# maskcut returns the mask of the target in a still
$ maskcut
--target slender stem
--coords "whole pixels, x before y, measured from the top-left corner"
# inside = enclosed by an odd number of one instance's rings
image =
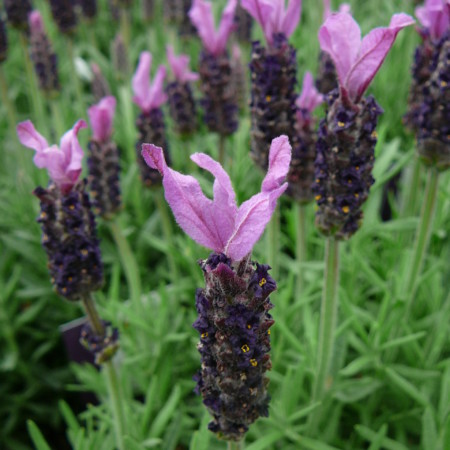
[[[89,322],[91,327],[95,334],[99,336],[103,336],[104,332],[104,327],[101,320],[97,310],[94,302],[90,294],[87,294],[82,297],[82,303],[86,313]]]
[[[173,245],[173,232],[172,223],[169,216],[167,208],[162,189],[159,189],[155,194],[155,200],[162,222],[162,226],[165,240],[171,248]],[[174,257],[174,252],[169,250],[168,256],[167,254],[171,274],[174,281],[178,278],[178,271],[176,263]]]
[[[55,136],[57,137],[62,136],[65,132],[64,118],[62,114],[62,112],[59,107],[59,98],[51,98],[53,99],[49,99],[49,102],[52,115],[52,120],[55,125]],[[54,140],[57,141],[57,139]]]
[[[125,44],[127,51],[128,51],[130,44],[130,14],[128,10],[129,9],[123,8],[122,9],[120,13],[120,20],[121,34]]]
[[[114,422],[114,427],[116,436],[117,446],[118,450],[125,450],[123,439],[125,426],[124,425],[125,421],[121,405],[123,404],[120,386],[116,372],[111,360],[107,360],[103,365],[106,374],[109,397],[111,404]],[[87,294],[82,297],[82,303],[92,329],[97,336],[104,336],[104,328],[94,302],[90,294]]]
[[[9,97],[8,92],[8,88],[6,78],[4,74],[3,67],[0,63],[0,86],[2,102],[6,107],[9,123],[9,128],[11,132],[15,132],[15,128],[17,124],[17,121],[15,109]]]
[[[298,211],[298,220],[296,240],[296,260],[298,267],[297,281],[296,290],[297,299],[299,299],[302,293],[303,284],[302,267],[301,268],[302,263],[306,261],[307,257],[306,238],[306,205],[301,204],[297,204],[296,207]]]
[[[105,371],[108,385],[108,391],[111,403],[113,415],[116,440],[116,445],[119,450],[125,450],[124,439],[125,421],[124,412],[122,406],[122,395],[120,386],[116,371],[111,360],[109,360],[103,366]]]
[[[219,151],[218,158],[219,162],[224,168],[225,160],[225,136],[221,135],[219,135],[219,144],[218,153]]]
[[[75,90],[75,96],[76,94],[75,102],[77,106],[78,113],[84,115],[84,108],[83,93],[80,81],[77,75],[75,60],[74,40],[69,36],[67,39],[68,57],[70,61],[70,69],[72,78],[72,82],[74,86]]]
[[[412,304],[418,285],[418,279],[420,275],[429,243],[436,204],[439,180],[439,171],[434,167],[427,170],[428,174],[424,200],[422,206],[419,227],[416,234],[414,250],[406,280],[404,292],[407,300],[406,311],[406,316],[409,315]]]
[[[228,441],[227,444],[227,450],[243,450],[244,448],[244,446],[243,441]]]
[[[420,192],[420,185],[422,170],[422,164],[417,156],[414,161],[413,169],[406,194],[406,197],[404,209],[404,216],[407,217],[415,216],[417,208],[417,193]]]
[[[272,276],[276,279],[278,275],[278,261],[279,241],[277,238],[280,217],[279,216],[279,207],[277,206],[270,221],[268,225],[267,240],[268,240],[266,248],[267,248],[267,262],[272,268]]]
[[[27,39],[24,33],[20,31],[19,38],[23,53],[29,93],[31,100],[34,117],[34,119],[38,122],[40,131],[41,130],[49,128],[46,123],[42,102],[38,91],[32,64],[29,54]]]
[[[314,382],[312,402],[322,401],[330,384],[329,375],[330,367],[333,353],[335,332],[337,320],[338,304],[339,270],[339,242],[333,237],[329,237],[326,242],[325,257],[325,268],[320,317],[319,339],[318,343],[316,376]],[[309,431],[314,432],[317,425],[319,409],[314,412],[309,418],[308,423]]]
[[[126,238],[123,234],[121,229],[116,220],[114,220],[108,223],[115,242],[118,248],[120,258],[125,274],[130,292],[130,296],[134,305],[136,305],[140,312],[142,312],[141,295],[141,282],[139,268],[133,253]]]

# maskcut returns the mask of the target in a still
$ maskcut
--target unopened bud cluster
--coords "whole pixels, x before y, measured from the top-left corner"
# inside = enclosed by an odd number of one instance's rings
[[[32,5],[30,0],[4,0],[4,4],[7,16],[8,22],[14,27],[23,30],[28,30],[28,17],[32,9]]]
[[[269,396],[267,392],[268,379],[265,375],[266,371],[271,369],[270,352],[270,328],[274,322],[268,311],[273,307],[269,299],[269,294],[276,289],[276,282],[268,275],[269,266],[252,262],[246,258],[235,264],[223,254],[212,253],[207,260],[200,262],[204,275],[206,285],[205,289],[198,289],[196,295],[196,307],[199,316],[193,326],[200,334],[200,341],[198,347],[202,360],[202,368],[195,378],[197,382],[196,392],[203,396],[203,402],[214,417],[208,428],[220,438],[235,441],[241,440],[249,426],[259,417],[268,415]]]
[[[42,243],[48,257],[48,265],[52,283],[60,296],[72,301],[78,300],[92,291],[99,289],[103,282],[103,266],[100,253],[99,244],[96,234],[95,218],[92,212],[88,195],[85,190],[86,180],[78,182],[68,193],[64,193],[52,182],[47,189],[40,187],[35,189],[34,194],[39,198],[41,211],[37,220],[40,224],[42,229]]]
[[[177,132],[181,134],[189,134],[193,132],[197,129],[197,114],[196,105],[190,85],[188,82],[183,82],[175,80],[168,84],[166,91],[168,98],[170,112],[170,116],[172,117]]]
[[[376,127],[378,116],[383,112],[372,96],[364,98],[357,104],[344,103],[336,90],[328,94],[326,98],[328,105],[327,116],[320,123],[315,164],[315,180],[313,189],[318,207],[316,214],[316,223],[319,229],[326,235],[333,235],[340,239],[348,239],[358,230],[362,217],[361,207],[368,196],[370,188],[374,181],[372,174],[374,159],[374,150],[377,140]]]
[[[75,30],[77,24],[77,20],[73,4],[70,0],[50,0],[51,11],[54,19],[61,33],[66,34],[72,34]]]
[[[316,86],[319,92],[323,94],[327,94],[338,87],[338,84],[336,70],[333,62],[329,54],[325,52],[321,51],[319,54],[319,64],[318,73],[316,81]]]

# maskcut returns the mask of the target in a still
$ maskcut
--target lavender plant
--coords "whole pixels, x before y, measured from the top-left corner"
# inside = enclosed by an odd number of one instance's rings
[[[108,82],[102,73],[100,68],[97,63],[92,63],[91,66],[92,73],[91,88],[92,94],[94,98],[95,102],[99,102],[103,98],[111,95],[111,91]]]
[[[5,8],[8,22],[14,27],[21,30],[28,30],[28,16],[32,9],[32,4],[30,0],[5,0],[4,3]]]
[[[319,40],[322,51],[327,52],[334,62],[338,77],[339,89],[328,94],[326,98],[328,105],[326,118],[321,121],[320,125],[315,164],[315,178],[314,190],[318,207],[316,214],[316,225],[328,237],[326,246],[324,286],[322,299],[316,375],[313,396],[313,400],[321,400],[325,394],[333,346],[338,302],[337,289],[339,282],[339,240],[348,239],[358,230],[362,219],[361,206],[368,196],[370,187],[373,182],[372,171],[374,160],[374,149],[377,139],[376,128],[377,118],[383,112],[372,96],[364,98],[363,94],[378,71],[401,29],[414,23],[411,17],[403,13],[394,15],[388,28],[377,28],[373,30],[361,40],[360,28],[349,13],[338,13],[330,16],[319,30]],[[317,414],[312,414],[309,425],[313,430],[316,426]]]
[[[139,135],[136,145],[137,159],[143,183],[148,187],[159,186],[161,182],[161,178],[157,170],[153,170],[145,164],[140,155],[142,144],[146,142],[153,142],[165,149],[165,158],[170,164],[170,159],[165,129],[164,116],[161,106],[167,101],[167,96],[164,91],[163,85],[166,74],[166,70],[164,66],[159,66],[153,81],[150,84],[150,73],[152,61],[152,54],[149,52],[141,52],[138,66],[132,80],[132,86],[134,94],[133,101],[142,110],[136,121],[136,125]]]
[[[50,41],[45,30],[41,13],[36,10],[29,14],[30,42],[30,54],[36,73],[40,89],[48,96],[58,93],[60,89],[59,78],[57,64],[57,57],[53,49]]]
[[[119,153],[116,143],[111,139],[113,122],[116,104],[116,99],[112,95],[104,98],[97,104],[88,109],[88,113],[93,133],[88,145],[89,151],[88,165],[89,173],[88,181],[91,197],[93,197],[93,206],[96,213],[105,219],[111,219],[121,206],[121,197],[119,181],[120,168],[119,161]]]
[[[189,12],[190,19],[197,29],[203,45],[199,63],[200,85],[204,96],[201,102],[204,112],[204,120],[209,130],[217,133],[222,137],[219,152],[219,159],[223,164],[223,138],[235,132],[238,126],[237,115],[238,111],[236,94],[232,80],[232,72],[230,60],[226,48],[228,39],[234,27],[234,15],[238,0],[229,0],[223,12],[220,24],[217,32],[215,29],[211,3],[201,0],[194,0],[192,7]]]
[[[49,0],[52,14],[54,20],[57,25],[60,32],[66,35],[70,35],[74,33],[77,25],[77,20],[75,12],[73,3],[69,0]]]
[[[193,326],[200,332],[199,350],[202,360],[202,370],[196,375],[197,385],[196,391],[203,396],[203,402],[214,418],[208,428],[219,437],[228,441],[241,441],[249,427],[258,417],[267,415],[269,399],[265,372],[271,368],[270,355],[270,328],[274,322],[268,311],[273,307],[268,297],[276,288],[276,283],[268,273],[270,267],[251,260],[251,250],[263,232],[276,206],[276,201],[287,188],[287,183],[283,183],[289,168],[291,149],[286,135],[273,140],[269,154],[269,169],[263,181],[261,192],[245,202],[238,208],[229,176],[217,162],[205,154],[197,153],[191,156],[192,161],[215,176],[213,201],[209,199],[202,193],[199,183],[193,177],[180,174],[167,166],[162,149],[151,144],[144,144],[142,154],[147,164],[161,173],[166,198],[180,227],[198,243],[213,250],[207,259],[199,261],[205,280],[205,288],[196,290],[196,308],[199,315]]]
[[[183,135],[192,134],[198,127],[196,106],[190,83],[198,80],[199,76],[197,73],[190,71],[189,66],[189,62],[190,58],[184,54],[176,56],[172,46],[167,46],[167,57],[173,76],[173,80],[168,83],[166,90],[169,106],[170,114],[174,122],[175,128],[178,133]]]

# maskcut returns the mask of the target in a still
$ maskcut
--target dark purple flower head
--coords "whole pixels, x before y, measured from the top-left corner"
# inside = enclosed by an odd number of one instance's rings
[[[100,365],[112,359],[112,358],[119,348],[119,333],[117,329],[112,327],[110,322],[102,321],[103,329],[103,335],[100,336],[93,331],[90,324],[86,323],[82,329],[80,335],[80,341],[82,345],[92,353],[95,355],[95,364]]]

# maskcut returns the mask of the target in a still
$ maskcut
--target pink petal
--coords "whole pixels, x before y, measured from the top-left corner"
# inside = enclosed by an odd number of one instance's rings
[[[198,80],[199,76],[198,74],[190,71],[189,66],[189,56],[183,54],[178,56],[175,54],[172,46],[167,46],[167,58],[172,71],[176,80],[182,83]]]
[[[241,0],[241,7],[245,9],[259,24],[263,30],[265,36],[268,43],[272,42],[273,27],[272,22],[272,14],[274,11],[274,4],[269,0]]]
[[[426,0],[425,5],[426,12],[428,16],[429,24],[428,28],[429,28],[431,37],[434,39],[440,39],[445,33],[449,29],[450,17],[450,7],[448,1],[442,0]]]
[[[304,76],[301,95],[297,98],[296,102],[297,108],[304,109],[311,113],[313,110],[323,102],[323,95],[315,88],[313,76],[310,72],[306,72]]]
[[[83,151],[79,143],[77,135],[80,129],[88,127],[84,120],[78,120],[75,124],[72,129],[65,133],[61,139],[60,144],[60,150],[64,156],[64,165],[63,169],[68,179],[72,181],[75,184],[81,172],[82,167]]]
[[[23,145],[34,150],[38,153],[49,147],[47,141],[41,134],[37,132],[33,124],[30,120],[28,120],[18,124],[16,128],[18,138],[22,145]],[[43,168],[38,163],[34,162],[38,167]]]
[[[164,81],[166,74],[166,68],[163,66],[159,66],[150,88],[149,97],[148,108],[151,109],[159,108],[161,105],[167,101],[167,96],[164,90]]]
[[[212,53],[214,54],[216,37],[215,32],[214,20],[211,3],[201,0],[194,0],[191,8],[188,14],[192,22],[196,28],[204,46]]]
[[[237,0],[228,0],[227,4],[222,14],[220,23],[215,42],[215,49],[214,54],[220,55],[225,51],[228,38],[235,26],[234,22],[235,10],[237,6]]]
[[[39,167],[47,169],[49,176],[55,184],[64,190],[70,185],[74,184],[71,179],[68,178],[67,173],[67,169],[66,158],[63,152],[55,145],[50,146],[43,151],[35,155],[35,160],[39,161]],[[82,171],[80,166],[78,174]]]
[[[269,192],[273,190],[278,189],[286,177],[288,172],[291,159],[291,146],[288,137],[283,135],[272,140],[269,152],[269,166],[268,171],[262,183],[262,192]]]
[[[31,32],[34,33],[43,33],[44,31],[44,26],[42,17],[41,13],[37,10],[33,10],[29,15],[28,18],[29,23]]]
[[[288,184],[286,182],[276,190],[266,192],[262,192],[252,197],[241,205],[237,213],[235,229],[232,235],[226,245],[225,252],[232,260],[238,261],[247,255],[261,236],[274,211],[276,205],[276,201],[287,188]]]
[[[340,5],[338,11],[341,13],[350,13],[351,11],[351,5],[346,3],[344,3]]]
[[[132,79],[132,86],[134,95],[133,100],[143,111],[149,111],[149,102],[150,80],[150,73],[152,61],[152,56],[150,52],[145,51],[140,54],[139,63],[136,71]]]
[[[405,27],[415,23],[414,19],[409,15],[401,13],[393,16],[388,28],[377,28],[373,30],[365,36],[362,42],[358,58],[353,65],[345,80],[344,85],[351,99],[356,102],[360,99],[380,67],[392,46],[399,31]]]
[[[101,142],[109,140],[112,133],[112,127],[116,104],[116,99],[112,96],[107,96],[100,100],[99,104],[91,106],[88,110],[88,114],[93,132],[93,139]]]
[[[286,11],[281,25],[281,29],[276,31],[284,33],[288,38],[294,32],[300,20],[302,5],[302,0],[289,0],[288,7]]]
[[[163,178],[163,184],[165,192],[165,197],[171,208],[177,222],[184,231],[193,239],[198,243],[217,252],[222,252],[224,248],[224,244],[221,236],[220,225],[215,222],[214,217],[216,212],[212,200],[205,197],[197,180],[193,177],[184,175],[168,167],[165,161],[162,149],[152,144],[142,144],[142,154],[146,162],[151,168],[156,169],[160,172]]]
[[[234,227],[237,208],[235,197],[235,193],[232,186],[230,178],[221,165],[206,154],[196,153],[190,157],[198,166],[210,172],[215,178],[213,190],[214,194],[213,204],[215,209],[214,221],[218,224],[218,228],[220,232],[222,242],[227,242],[233,231]]]
[[[329,54],[335,65],[341,87],[345,87],[344,82],[353,65],[357,58],[361,43],[361,34],[359,26],[350,14],[346,13],[337,13],[331,15],[320,28],[319,33],[319,40],[321,49]]]
[[[323,21],[327,21],[325,20],[330,16],[332,12],[330,2],[330,0],[323,0]]]

